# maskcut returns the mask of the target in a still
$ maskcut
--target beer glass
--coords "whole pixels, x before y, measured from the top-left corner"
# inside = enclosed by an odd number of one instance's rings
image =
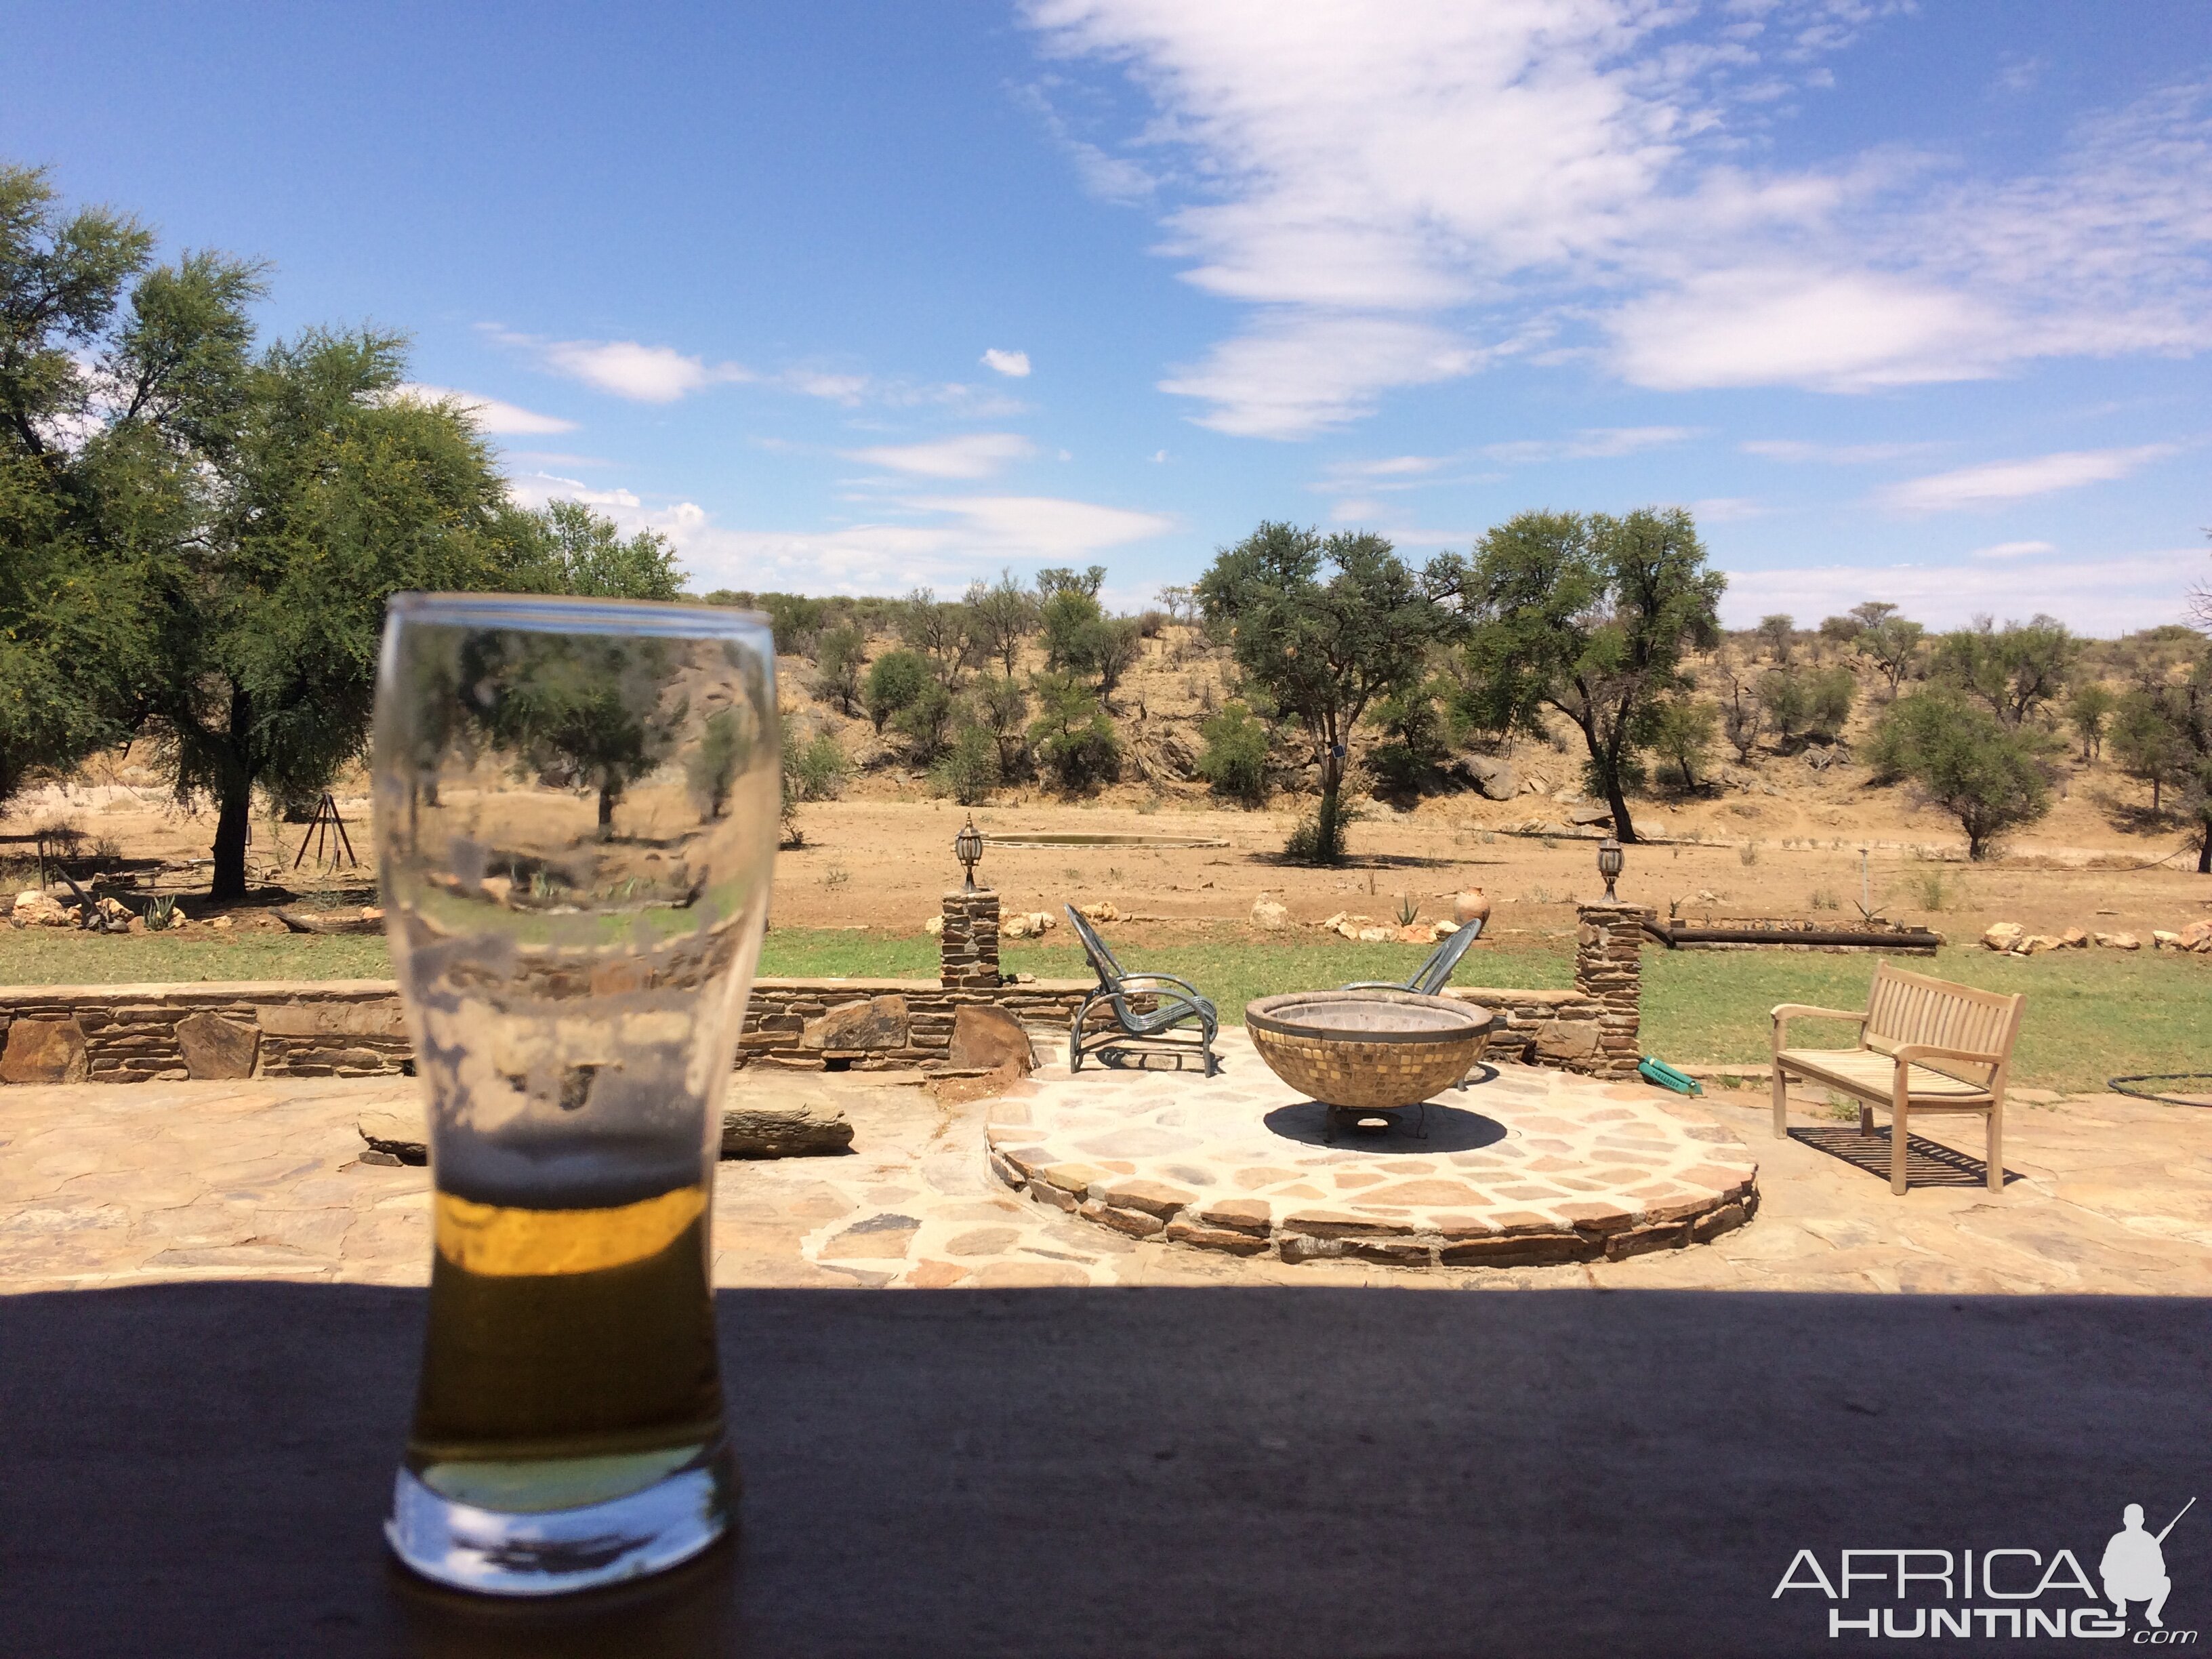
[[[768,903],[781,797],[773,641],[760,617],[714,607],[503,595],[398,594],[389,607],[378,683],[374,778],[386,921],[428,1109],[434,1243],[427,1337],[415,1418],[386,1531],[398,1559],[428,1578],[491,1594],[533,1596],[592,1587],[667,1568],[708,1547],[729,1525],[736,1477],[725,1448],[711,1296],[710,1212],[720,1110]]]

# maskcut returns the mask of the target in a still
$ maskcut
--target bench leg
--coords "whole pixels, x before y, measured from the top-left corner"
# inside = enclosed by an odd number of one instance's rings
[[[1903,1195],[1908,1191],[1907,1161],[1909,1145],[1909,1105],[1901,1090],[1893,1097],[1891,1163],[1891,1185],[1893,1194]]]
[[[2002,1157],[2002,1106],[2000,1102],[1992,1106],[1988,1115],[1985,1158],[1989,1189],[1994,1193],[2002,1193],[2004,1183]]]
[[[1872,1136],[1875,1128],[1874,1109],[1871,1104],[1863,1101],[1859,1104],[1859,1133],[1863,1136]]]
[[[1787,1137],[1787,1082],[1782,1067],[1777,1063],[1773,1068],[1771,1089],[1772,1092],[1773,1136],[1779,1139]]]

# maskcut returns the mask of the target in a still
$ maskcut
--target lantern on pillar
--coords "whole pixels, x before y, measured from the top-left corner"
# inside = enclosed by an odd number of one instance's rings
[[[952,844],[956,857],[963,866],[965,878],[963,891],[971,892],[977,890],[973,877],[975,866],[979,863],[983,851],[983,838],[973,823],[971,814],[963,830],[956,835]]]
[[[1597,855],[1598,868],[1605,882],[1605,897],[1607,902],[1616,902],[1614,884],[1624,866],[1624,859],[1621,843],[1615,837],[1608,836],[1601,842]]]

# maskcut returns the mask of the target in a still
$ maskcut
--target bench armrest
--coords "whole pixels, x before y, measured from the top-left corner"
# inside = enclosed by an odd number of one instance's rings
[[[1920,1063],[1931,1059],[1995,1066],[2002,1064],[2007,1056],[1998,1053],[1959,1049],[1932,1044],[1914,1043],[1901,1045],[1893,1051],[1892,1057],[1900,1065]]]
[[[1778,1054],[1786,1046],[1784,1039],[1787,1025],[1791,1019],[1800,1018],[1816,1018],[1850,1021],[1863,1029],[1869,1017],[1866,1012],[1834,1010],[1808,1005],[1785,1004],[1774,1006],[1771,1011],[1772,1050]]]

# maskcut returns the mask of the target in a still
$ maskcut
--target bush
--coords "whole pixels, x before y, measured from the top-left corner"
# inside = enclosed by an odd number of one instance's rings
[[[699,744],[686,761],[687,783],[699,804],[702,823],[720,817],[726,810],[729,793],[746,757],[745,735],[734,709],[725,708],[708,717],[703,724]]]
[[[1112,781],[1118,774],[1121,746],[1111,723],[1095,694],[1079,681],[1066,674],[1046,673],[1034,682],[1040,714],[1029,730],[1029,739],[1042,765],[1063,789],[1078,790],[1095,782]]]
[[[866,677],[864,696],[866,710],[876,731],[880,734],[887,720],[913,704],[933,678],[927,662],[915,652],[893,649],[878,659],[871,666]]]
[[[1778,737],[1786,743],[1805,738],[1829,744],[1838,738],[1856,700],[1856,683],[1848,669],[1839,665],[1823,670],[1779,669],[1760,677],[1758,690],[1759,702]]]
[[[2049,791],[2036,741],[1951,687],[1939,687],[1899,700],[1886,712],[1875,730],[1870,757],[1880,775],[1911,780],[1923,798],[1956,817],[1967,837],[1969,859],[1984,858],[1994,839],[2006,831],[2040,819],[2051,809]]]
[[[1695,770],[1701,766],[1720,722],[1720,711],[1710,702],[1675,696],[1658,706],[1651,732],[1653,748],[1679,769],[1684,788],[1696,787]]]
[[[1195,766],[1215,793],[1255,807],[1265,801],[1267,792],[1266,764],[1270,749],[1267,732],[1242,702],[1232,702],[1202,723],[1200,729],[1203,747]]]
[[[817,666],[810,686],[816,696],[834,704],[848,718],[860,713],[862,669],[866,661],[866,641],[860,629],[848,622],[825,629],[816,638],[815,658]]]
[[[1285,843],[1285,856],[1291,862],[1315,866],[1334,866],[1343,862],[1347,848],[1346,828],[1352,814],[1342,809],[1335,798],[1324,795],[1315,814],[1300,820]]]
[[[1000,781],[1021,775],[1027,769],[1028,755],[1024,727],[1029,717],[1030,700],[1024,687],[1010,674],[986,678],[975,695],[975,704],[981,725],[991,732],[997,747]]]
[[[837,799],[850,775],[850,763],[835,736],[821,732],[799,748],[788,764],[797,799],[809,802]]]
[[[968,724],[958,728],[949,748],[930,769],[929,782],[933,793],[950,796],[962,805],[981,805],[1002,780],[998,745],[990,732],[980,725]]]
[[[957,708],[952,696],[945,685],[933,679],[925,683],[915,697],[893,719],[895,727],[908,739],[914,758],[925,766],[934,761],[945,747]]]

